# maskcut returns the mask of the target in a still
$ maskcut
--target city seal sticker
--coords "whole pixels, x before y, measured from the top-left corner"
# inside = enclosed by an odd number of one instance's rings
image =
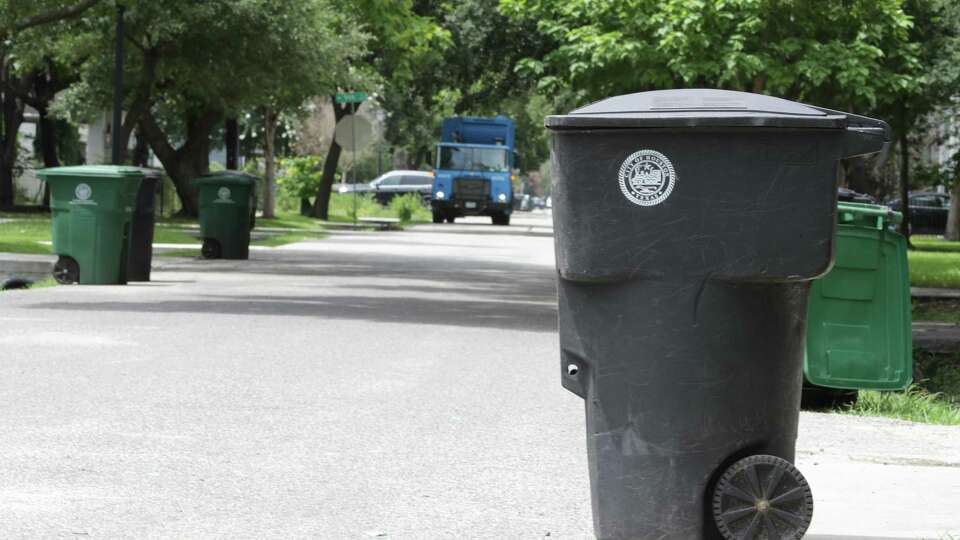
[[[75,191],[75,196],[77,200],[82,201],[87,201],[92,195],[92,189],[87,183],[81,183],[76,186]]]
[[[633,153],[622,164],[619,171],[619,186],[624,196],[633,203],[642,206],[654,206],[660,204],[669,197],[676,185],[676,174],[672,164],[664,154],[653,150],[644,149]]]
[[[229,200],[231,195],[231,190],[227,187],[220,187],[217,193],[220,200],[225,201]]]

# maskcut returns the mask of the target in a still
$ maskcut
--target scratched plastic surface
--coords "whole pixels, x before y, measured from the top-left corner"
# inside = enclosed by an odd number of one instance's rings
[[[797,432],[809,282],[829,270],[833,259],[838,161],[844,157],[881,151],[888,140],[888,128],[880,121],[737,93],[701,90],[668,92],[623,96],[585,108],[588,122],[572,115],[550,117],[554,215],[560,315],[561,377],[564,387],[584,398],[595,533],[602,540],[720,538],[709,510],[712,486],[727,465],[751,454],[770,454],[792,461]]]

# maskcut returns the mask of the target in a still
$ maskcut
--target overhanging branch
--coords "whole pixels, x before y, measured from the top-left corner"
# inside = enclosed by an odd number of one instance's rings
[[[82,0],[74,5],[36,15],[14,24],[14,31],[22,31],[37,26],[68,19],[74,18],[80,15],[88,9],[99,3],[100,0]]]

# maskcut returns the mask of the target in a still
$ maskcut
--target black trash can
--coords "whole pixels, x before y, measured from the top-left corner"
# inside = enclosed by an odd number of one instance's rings
[[[162,172],[157,169],[142,169],[144,175],[137,196],[136,206],[132,213],[129,253],[127,264],[127,280],[145,282],[150,281],[152,258],[152,247],[155,225],[155,209],[156,193],[161,186]]]
[[[838,159],[881,151],[889,142],[889,127],[880,121],[755,94],[713,90],[671,90],[617,96],[546,120],[551,136],[555,238],[558,274],[562,386],[584,398],[595,533],[601,539],[796,538],[808,527],[813,505],[810,489],[793,463],[801,392],[806,310],[810,281],[828,271],[833,259]]]

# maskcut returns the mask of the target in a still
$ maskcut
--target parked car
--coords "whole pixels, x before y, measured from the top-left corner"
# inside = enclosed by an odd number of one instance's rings
[[[950,203],[950,198],[948,194],[926,191],[909,193],[910,227],[912,233],[921,234],[932,234],[941,235],[945,233]],[[889,200],[887,204],[891,209],[899,211],[901,207],[901,200],[897,199]]]
[[[425,202],[429,203],[433,181],[433,173],[421,171],[403,170],[392,170],[365,184],[342,184],[338,189],[338,193],[371,193],[380,204],[387,205],[393,197],[408,193],[418,193]]]

